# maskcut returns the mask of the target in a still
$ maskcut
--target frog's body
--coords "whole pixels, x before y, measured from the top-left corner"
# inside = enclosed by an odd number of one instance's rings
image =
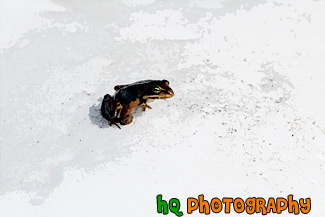
[[[166,80],[146,80],[124,85],[118,85],[113,88],[117,91],[112,98],[108,93],[104,98],[102,104],[102,114],[109,122],[110,125],[112,121],[116,125],[118,125],[114,122],[118,122],[123,125],[130,124],[133,118],[131,115],[132,112],[137,106],[142,105],[143,110],[148,107],[148,108],[152,108],[146,104],[155,99],[163,99],[172,97],[174,95],[173,91],[169,86],[169,82]]]

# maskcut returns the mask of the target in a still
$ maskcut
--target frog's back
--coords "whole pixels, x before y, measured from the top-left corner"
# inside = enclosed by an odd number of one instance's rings
[[[130,85],[121,89],[116,92],[114,98],[118,100],[123,105],[125,105],[137,100],[137,99],[141,98],[143,90],[142,89],[142,88],[137,85]]]
[[[149,84],[151,82],[155,82],[155,80],[144,80],[136,82],[126,85],[129,86],[133,86],[138,85]]]
[[[132,86],[144,87],[152,85],[157,82],[162,82],[158,80],[143,80],[141,81],[136,82],[129,84],[121,85],[117,85],[113,88],[117,91],[123,88],[124,88]]]

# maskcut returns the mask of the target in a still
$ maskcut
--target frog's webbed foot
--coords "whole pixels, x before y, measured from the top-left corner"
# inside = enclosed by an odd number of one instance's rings
[[[130,115],[127,116],[120,120],[120,123],[123,125],[127,125],[131,123],[133,119],[134,118]]]
[[[145,103],[146,104],[142,104],[142,110],[145,111],[146,109],[147,108],[152,109],[149,105]]]
[[[113,120],[108,120],[108,123],[111,127],[112,123],[120,129],[121,129],[119,125]]]

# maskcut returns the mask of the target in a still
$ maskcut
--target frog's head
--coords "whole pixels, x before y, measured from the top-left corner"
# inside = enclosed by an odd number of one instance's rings
[[[152,80],[154,81],[150,81],[146,86],[146,92],[144,98],[147,99],[161,99],[170,98],[175,95],[174,94],[173,90],[169,87],[169,82],[166,80]]]

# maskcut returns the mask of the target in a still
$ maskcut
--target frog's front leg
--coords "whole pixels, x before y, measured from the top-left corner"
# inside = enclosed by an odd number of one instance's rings
[[[152,109],[147,103],[152,101],[153,100],[142,99],[140,102],[140,103],[142,106],[142,110],[145,111],[146,109],[147,108]]]
[[[146,109],[147,108],[152,109],[149,105],[145,103],[146,104],[142,104],[142,108],[144,112]]]
[[[132,111],[138,106],[140,102],[139,100],[136,100],[132,102],[127,105],[123,106],[123,107],[120,114],[120,122],[122,125],[126,125],[131,123],[133,119],[133,117],[131,115]]]

